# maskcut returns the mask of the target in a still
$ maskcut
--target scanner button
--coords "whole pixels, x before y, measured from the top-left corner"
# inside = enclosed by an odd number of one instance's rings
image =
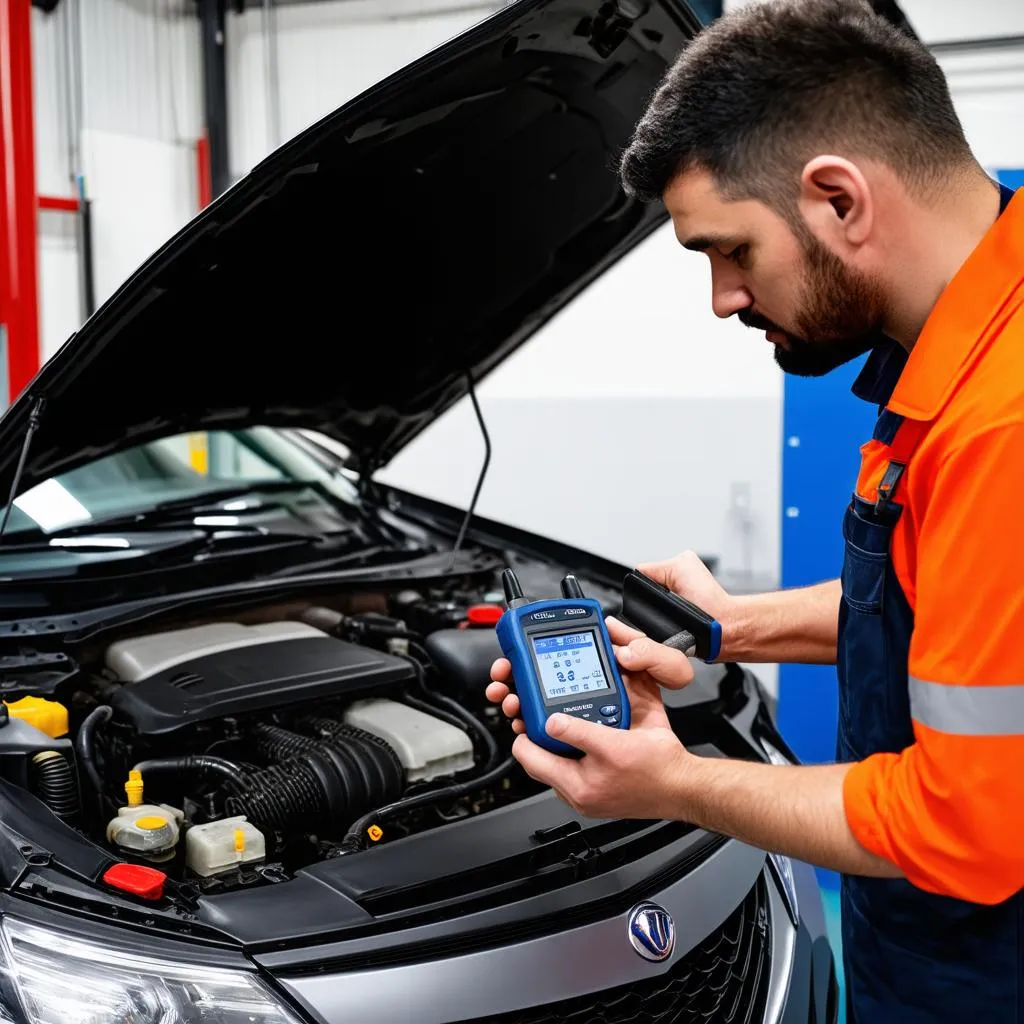
[[[614,705],[607,705],[600,708],[600,714],[606,717],[615,716],[618,712],[618,706]]]
[[[619,723],[619,719],[618,715],[613,717],[606,717],[602,719],[603,724],[607,726],[617,726]]]

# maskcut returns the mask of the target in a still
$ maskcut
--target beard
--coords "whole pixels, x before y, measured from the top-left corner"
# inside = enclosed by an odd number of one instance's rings
[[[794,333],[746,309],[737,315],[745,326],[768,331],[777,331],[786,335],[787,347],[775,345],[775,360],[783,371],[796,376],[813,377],[822,376],[865,353],[884,340],[885,300],[880,286],[868,277],[851,269],[814,237],[801,239],[805,257],[802,288],[805,301],[795,319]]]

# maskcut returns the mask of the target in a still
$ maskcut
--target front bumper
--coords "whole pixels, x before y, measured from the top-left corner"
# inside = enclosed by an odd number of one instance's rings
[[[692,872],[647,897],[672,914],[677,932],[673,956],[659,965],[640,958],[628,942],[628,912],[515,943],[390,966],[347,971],[318,967],[317,973],[278,974],[276,983],[319,1024],[372,1021],[376,1024],[553,1024],[568,1021],[580,1024],[644,1021],[648,1024],[835,1024],[835,977],[814,873],[804,865],[793,865],[801,918],[796,928],[787,911],[784,897],[763,853],[738,842],[728,842]]]

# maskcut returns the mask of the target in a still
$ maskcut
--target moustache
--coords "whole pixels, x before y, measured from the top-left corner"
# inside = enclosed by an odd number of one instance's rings
[[[766,331],[777,331],[781,333],[787,333],[784,329],[774,322],[747,309],[739,312],[737,316],[741,323],[748,328]]]

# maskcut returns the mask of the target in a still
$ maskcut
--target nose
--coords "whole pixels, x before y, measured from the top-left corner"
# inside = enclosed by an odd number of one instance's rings
[[[712,256],[711,260],[712,282],[712,308],[717,317],[726,319],[753,305],[753,297],[744,284],[740,272],[726,260]]]

